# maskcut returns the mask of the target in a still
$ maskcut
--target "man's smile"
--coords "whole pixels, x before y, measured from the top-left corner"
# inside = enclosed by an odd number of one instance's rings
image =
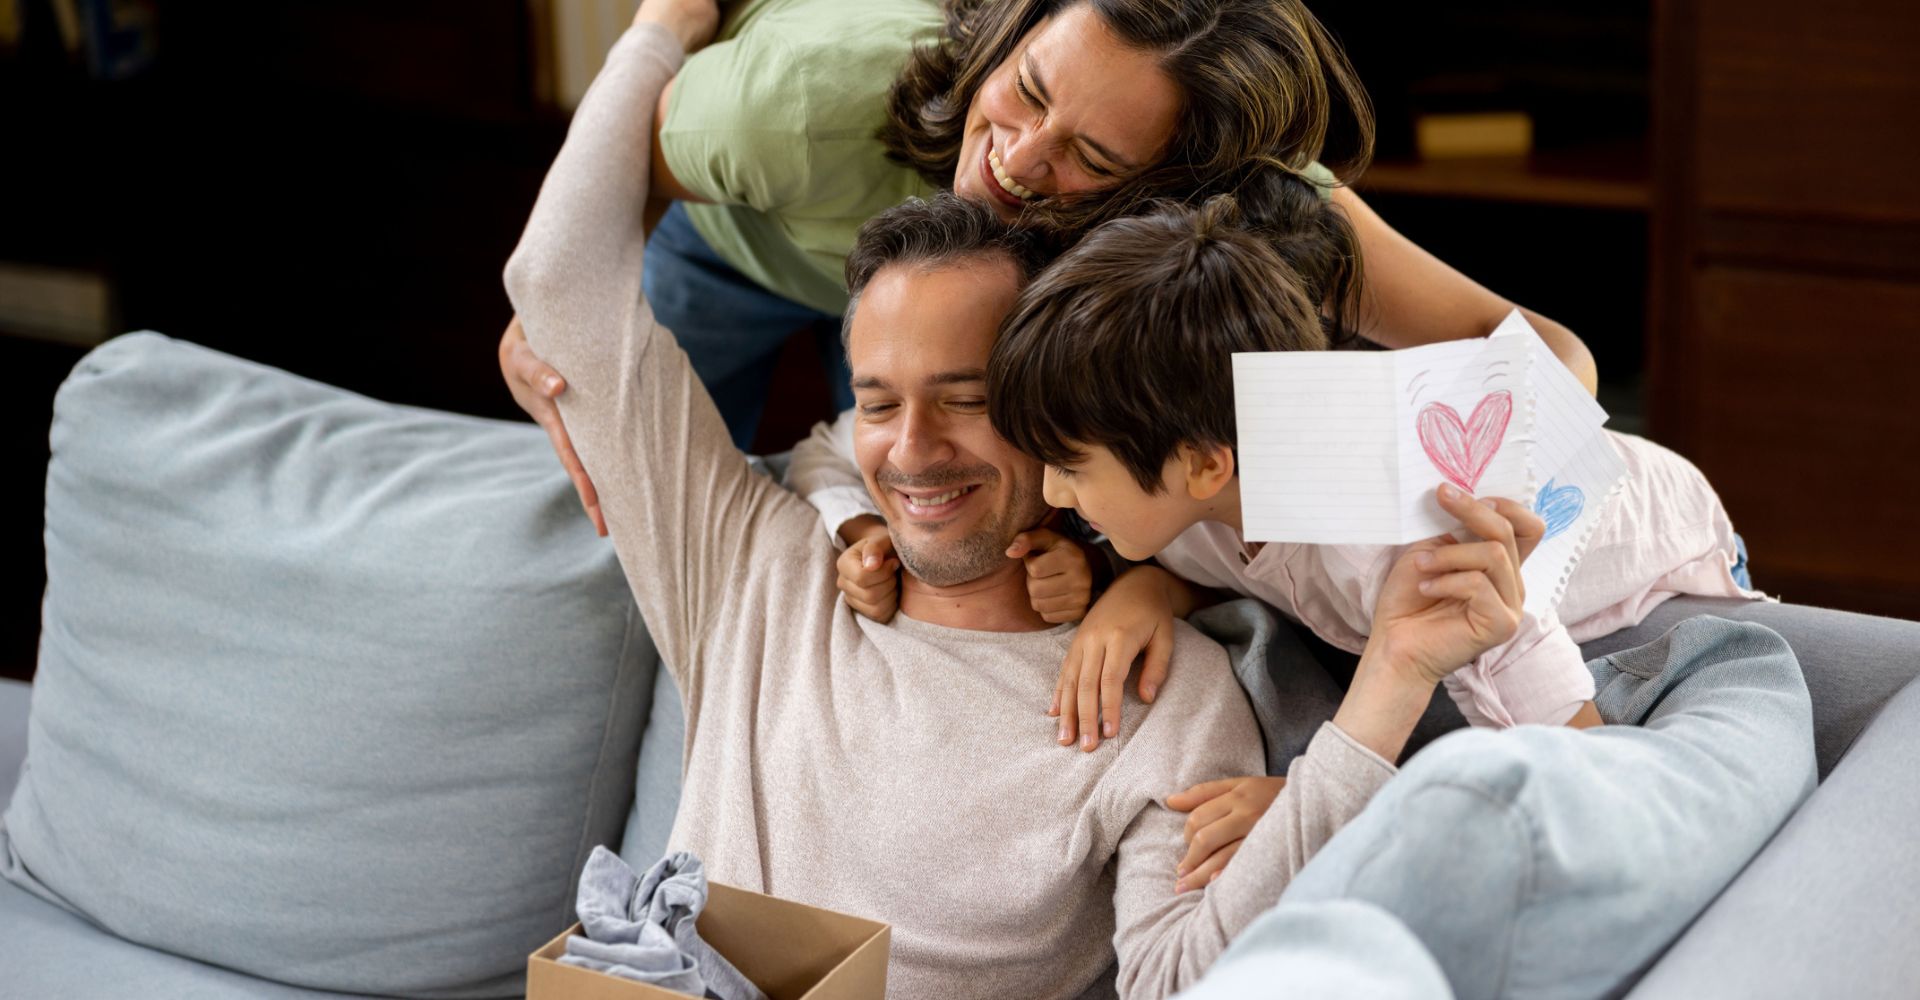
[[[895,492],[900,498],[908,514],[919,519],[935,520],[942,519],[956,512],[977,489],[979,484],[970,484],[951,488],[939,492],[917,491],[912,493],[896,488]]]

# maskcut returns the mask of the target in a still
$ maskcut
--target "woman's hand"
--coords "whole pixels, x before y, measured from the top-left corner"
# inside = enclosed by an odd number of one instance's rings
[[[874,515],[863,515],[849,520],[837,530],[848,546],[836,560],[837,585],[854,611],[877,622],[888,623],[898,610],[900,562],[894,552],[891,538],[884,520]]]
[[[1006,553],[1008,558],[1025,560],[1030,605],[1047,623],[1060,624],[1080,621],[1085,615],[1092,600],[1093,570],[1088,554],[1073,540],[1046,528],[1037,528],[1016,535]]]
[[[1204,782],[1169,797],[1166,803],[1170,809],[1190,813],[1184,831],[1189,850],[1177,868],[1176,893],[1202,887],[1217,879],[1248,834],[1284,788],[1286,778],[1254,776]]]
[[[690,55],[710,42],[717,32],[720,16],[717,0],[642,0],[634,19],[633,24],[652,23],[660,24],[681,41],[685,53]]]
[[[531,351],[517,315],[509,323],[499,344],[499,360],[502,374],[516,403],[546,432],[584,507],[598,534],[604,537],[607,531],[595,489],[572,445],[554,400],[567,389],[564,379]]]
[[[1119,732],[1125,681],[1137,657],[1146,652],[1138,687],[1142,701],[1152,703],[1167,675],[1172,651],[1175,610],[1166,582],[1172,576],[1157,566],[1135,566],[1115,580],[1079,626],[1062,666],[1048,715],[1059,715],[1058,742],[1070,746],[1077,738],[1083,751],[1096,750],[1102,734],[1111,739]]]
[[[1450,533],[1415,544],[1392,566],[1375,609],[1369,645],[1379,642],[1387,661],[1430,686],[1515,634],[1523,613],[1525,589],[1519,567],[1544,536],[1545,522],[1525,506],[1506,499],[1477,500],[1448,484],[1438,488],[1439,504],[1480,541],[1461,542]]]

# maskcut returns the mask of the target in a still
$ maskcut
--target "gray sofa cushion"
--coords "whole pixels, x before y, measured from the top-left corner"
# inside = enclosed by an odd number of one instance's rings
[[[638,759],[633,810],[628,819],[619,853],[628,864],[643,872],[665,855],[681,796],[685,733],[683,702],[669,671],[661,670],[657,673],[645,738]]]
[[[362,995],[310,990],[271,982],[126,942],[14,885],[0,881],[0,967],[0,997],[75,1000],[317,1000],[324,998],[366,1000]]]
[[[1814,795],[1735,882],[1651,970],[1632,995],[1639,1000],[1706,997],[1787,997],[1908,998],[1920,991],[1920,947],[1915,946],[1915,930],[1920,927],[1920,854],[1913,851],[1914,831],[1920,828],[1920,795],[1915,792],[1915,763],[1920,760],[1920,682],[1911,682],[1882,711]]]
[[[26,683],[10,680],[0,680],[0,810],[10,800],[26,750],[26,722],[29,712],[31,688]]]
[[[525,956],[570,920],[573,880],[593,845],[617,842],[626,816],[656,661],[611,549],[593,534],[536,428],[387,405],[149,333],[114,340],[82,360],[56,398],[46,504],[47,591],[25,771],[0,831],[0,864],[7,879],[135,943],[285,983],[339,991],[426,996],[507,996],[521,990]]]

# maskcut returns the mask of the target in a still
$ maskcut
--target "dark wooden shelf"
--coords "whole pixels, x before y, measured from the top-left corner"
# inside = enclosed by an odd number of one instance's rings
[[[1414,161],[1375,161],[1355,185],[1361,193],[1473,199],[1640,212],[1650,211],[1652,201],[1645,144],[1631,142],[1538,153],[1523,157],[1499,157]]]

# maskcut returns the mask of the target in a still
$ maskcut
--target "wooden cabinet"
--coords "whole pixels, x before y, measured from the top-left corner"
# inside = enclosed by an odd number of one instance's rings
[[[1571,0],[1477,0],[1445,5],[1314,1],[1314,8],[1344,41],[1380,110],[1379,159],[1357,186],[1394,226],[1488,286],[1572,325],[1595,351],[1614,424],[1643,432],[1695,461],[1718,488],[1750,548],[1756,582],[1790,600],[1920,619],[1920,534],[1909,511],[1920,505],[1920,62],[1920,5],[1910,0],[1625,0],[1600,6]],[[1535,149],[1529,157],[1420,162],[1411,139],[1417,114],[1448,110],[1465,93],[1471,110],[1523,110],[1535,119]]]
[[[1647,400],[1651,433],[1696,461],[1718,488],[1752,552],[1756,582],[1789,600],[1920,618],[1920,535],[1913,512],[1920,497],[1920,135],[1920,9],[1903,0],[1861,0],[1817,5],[1771,0],[1666,0],[1655,9],[1653,264]]]

